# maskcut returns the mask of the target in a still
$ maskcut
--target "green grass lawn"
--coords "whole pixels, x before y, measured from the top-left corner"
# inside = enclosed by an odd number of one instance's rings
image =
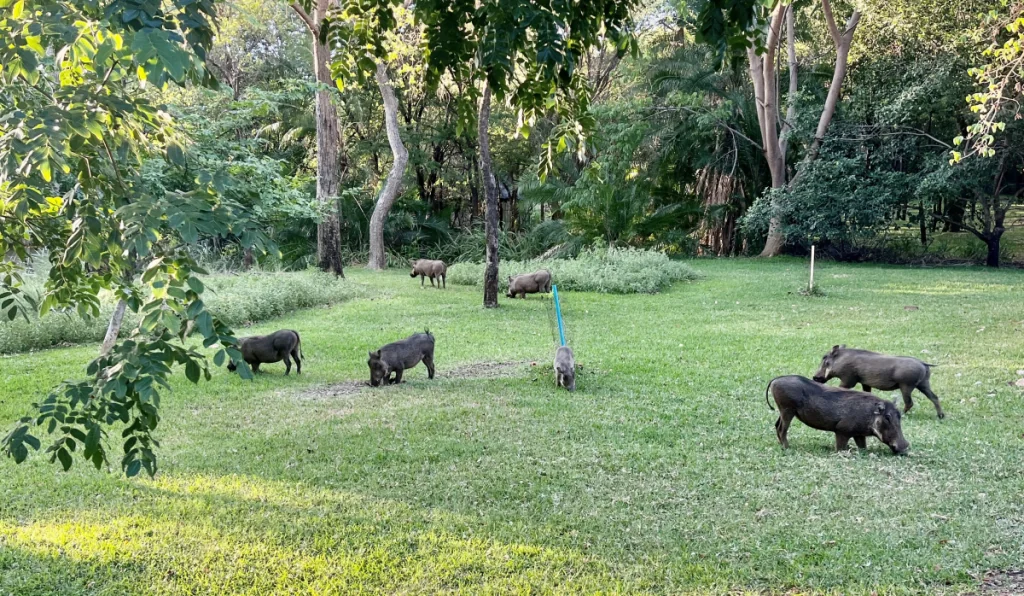
[[[483,310],[477,288],[423,289],[405,273],[350,272],[352,280],[370,287],[366,297],[264,323],[246,332],[293,328],[303,334],[304,375],[285,378],[279,363],[250,383],[219,369],[212,381],[190,386],[182,375],[163,399],[161,470],[156,479],[129,480],[79,464],[66,474],[37,454],[21,466],[0,459],[0,595],[72,594],[635,593],[807,592],[816,593],[956,593],[974,589],[984,571],[1022,566],[1024,546],[1024,392],[1009,385],[1024,367],[1024,272],[975,268],[915,269],[821,263],[816,276],[827,297],[800,297],[806,271],[803,261],[716,260],[694,262],[705,278],[657,295],[564,294],[564,312],[581,371],[575,395],[554,389],[550,363],[555,348],[547,298],[504,302],[499,310]],[[788,453],[780,450],[763,392],[776,374],[813,374],[823,354],[836,343],[914,356],[939,364],[931,379],[949,417],[941,422],[923,395],[902,424],[912,452],[901,459],[872,438],[865,453],[834,453],[832,436],[794,423]],[[0,357],[0,420],[12,421],[62,379],[79,377],[96,346]],[[406,374],[407,384],[379,389],[326,386],[368,378],[366,351],[427,327],[437,336],[438,379],[428,381],[423,366]],[[472,364],[520,362],[496,371]]]

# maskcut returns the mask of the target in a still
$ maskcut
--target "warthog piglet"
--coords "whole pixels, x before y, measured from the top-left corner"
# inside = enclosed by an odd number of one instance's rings
[[[569,346],[561,346],[556,351],[554,362],[554,366],[556,385],[564,388],[571,392],[575,390],[575,363],[573,351]]]

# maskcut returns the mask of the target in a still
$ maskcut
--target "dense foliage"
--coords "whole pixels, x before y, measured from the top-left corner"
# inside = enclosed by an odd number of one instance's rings
[[[0,253],[4,254],[0,304],[11,320],[29,306],[43,313],[70,308],[83,318],[100,314],[100,290],[112,291],[126,311],[138,314],[138,322],[125,340],[87,365],[87,380],[64,382],[33,408],[2,441],[3,450],[19,462],[42,445],[37,433],[55,437],[45,451],[68,470],[75,452],[99,468],[109,461],[106,429],[116,422],[124,425],[121,467],[128,476],[157,472],[154,431],[159,421],[159,401],[173,367],[180,364],[191,382],[209,376],[207,356],[185,341],[192,335],[201,337],[206,347],[216,347],[214,363],[241,359],[229,328],[205,309],[201,268],[188,249],[203,237],[230,239],[247,248],[265,246],[264,236],[243,206],[222,194],[233,183],[215,172],[193,170],[194,184],[188,191],[155,186],[145,172],[147,159],[162,158],[175,168],[189,168],[180,133],[151,90],[177,84],[210,82],[202,61],[213,42],[215,11],[213,2],[184,0],[165,4],[114,1],[102,7],[93,3],[52,0],[5,1],[0,27],[0,175]],[[49,275],[39,301],[22,301],[20,273],[32,250],[49,247]]]
[[[966,232],[981,205],[977,193],[951,191],[969,186],[979,167],[949,170],[948,160],[961,136],[975,147],[971,126],[981,123],[964,98],[977,92],[979,56],[1001,65],[1004,96],[993,127],[1013,126],[1013,19],[1015,9],[994,1],[951,2],[866,2],[832,125],[808,161],[834,60],[820,9],[798,6],[795,59],[800,75],[795,95],[780,89],[780,107],[800,106],[784,129],[791,182],[786,189],[767,192],[773,177],[764,159],[754,93],[745,63],[723,58],[743,56],[744,43],[715,36],[747,27],[746,43],[764,43],[763,35],[753,30],[761,13],[741,2],[656,2],[634,10],[636,54],[623,56],[612,43],[578,56],[573,85],[585,85],[592,93],[585,116],[538,109],[537,94],[528,108],[512,99],[496,104],[489,124],[504,250],[514,245],[540,253],[563,246],[569,255],[594,242],[662,249],[684,254],[738,254],[759,252],[772,217],[780,217],[788,251],[802,251],[811,243],[827,245],[839,257],[864,255],[862,248],[884,236],[898,240],[872,257],[899,260],[908,236],[934,248],[936,234]],[[224,91],[177,94],[173,103],[183,123],[195,122],[190,156],[209,165],[233,163],[245,181],[233,197],[254,210],[283,253],[282,265],[301,269],[313,261],[319,207],[314,200],[316,152],[310,59],[301,25],[285,6],[242,3],[230,10],[210,55]],[[480,259],[485,187],[480,175],[477,140],[468,127],[479,91],[467,66],[468,56],[435,35],[439,23],[397,13],[393,31],[366,57],[387,62],[399,107],[399,128],[410,157],[400,194],[384,226],[385,244],[393,259],[432,256],[453,260]],[[356,33],[342,27],[335,34],[347,44],[335,67],[344,89],[336,91],[345,167],[341,193],[342,242],[348,261],[363,261],[369,242],[369,221],[391,164],[380,95],[350,42]],[[1012,215],[1022,164],[1009,155],[1001,191]],[[576,118],[587,123],[586,139],[574,139],[565,126]],[[230,244],[207,243],[241,264],[245,256]],[[962,182],[936,192],[935,177],[952,175]],[[527,91],[515,81],[494,79],[510,95]],[[344,20],[381,25],[370,12]],[[778,75],[785,80],[790,71],[783,59]],[[545,54],[535,66],[556,58]]]

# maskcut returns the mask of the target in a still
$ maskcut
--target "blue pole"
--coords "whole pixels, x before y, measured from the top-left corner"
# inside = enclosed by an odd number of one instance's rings
[[[557,285],[552,285],[554,303],[556,314],[561,345],[563,346],[566,344],[565,339],[564,327],[558,294]]]

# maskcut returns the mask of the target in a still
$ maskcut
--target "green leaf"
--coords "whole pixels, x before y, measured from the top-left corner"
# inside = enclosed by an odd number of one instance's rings
[[[129,463],[125,469],[125,475],[130,478],[137,476],[141,470],[142,465],[140,460],[136,459]]]
[[[51,166],[48,159],[42,159],[38,165],[40,173],[46,182],[51,182],[52,178]]]
[[[72,465],[72,458],[69,452],[63,448],[59,448],[56,454],[58,459],[59,459],[64,471],[68,471]]]
[[[226,359],[226,352],[222,349],[215,353],[213,360],[215,366],[219,367],[223,365]]]
[[[31,435],[26,434],[22,439],[23,442],[31,446],[34,450],[38,450],[40,447],[40,443],[39,439]]]
[[[200,367],[197,362],[193,360],[189,360],[186,364],[185,372],[188,379],[193,383],[198,383],[200,376]]]
[[[202,294],[205,290],[204,285],[201,280],[194,276],[190,276],[187,280],[188,286],[197,294]]]
[[[184,153],[181,147],[175,143],[170,143],[167,147],[167,160],[174,165],[181,167],[187,167],[187,162]]]
[[[15,2],[11,12],[11,16],[15,19],[20,19],[24,11],[24,7],[25,3],[24,0],[19,0]]]
[[[174,335],[179,335],[181,328],[181,321],[172,310],[164,310],[162,318],[163,325]]]

